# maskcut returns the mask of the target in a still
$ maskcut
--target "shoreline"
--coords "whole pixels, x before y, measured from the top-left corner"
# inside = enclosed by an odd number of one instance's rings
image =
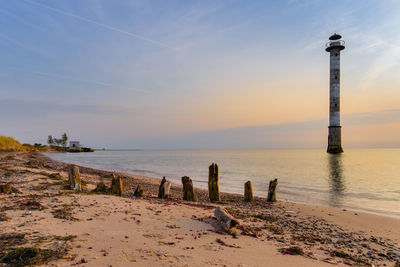
[[[371,213],[363,211],[349,209],[345,209],[336,207],[319,205],[312,205],[308,203],[303,203],[279,200],[279,194],[277,197],[277,203],[281,204],[286,207],[296,207],[300,206],[302,210],[307,210],[309,214],[313,215],[313,211],[317,211],[318,215],[324,218],[336,216],[344,216],[346,221],[353,219],[352,215],[362,217],[359,221],[361,227],[363,220],[379,221],[380,218],[386,218],[400,224],[400,218],[394,216]],[[156,195],[161,178],[152,177],[125,172],[118,172],[87,167],[77,165],[85,172],[99,174],[106,176],[109,176],[113,174],[124,177],[124,182],[129,179],[138,180],[144,183],[149,183],[155,186],[154,192],[151,196],[156,198]],[[223,204],[230,204],[233,202],[238,202],[244,205],[248,205],[249,203],[243,201],[243,195],[236,193],[220,192],[221,198]],[[195,187],[195,195],[199,195],[197,201],[201,203],[210,203],[208,196],[208,190]],[[171,181],[171,197],[177,199],[182,199],[181,189],[182,185]],[[40,153],[48,163],[52,162],[56,165],[64,164],[64,168],[75,164],[54,160],[50,158],[42,153]],[[253,204],[257,203],[256,206],[265,206],[269,205],[265,197],[254,196],[254,200]],[[133,198],[133,193],[137,185],[143,185],[139,182],[129,186],[129,192],[126,197]],[[374,230],[381,230],[379,227]],[[400,237],[400,228],[399,230],[399,239]],[[335,214],[332,216],[328,214]],[[349,215],[352,218],[348,218]],[[390,233],[388,237],[392,234]]]
[[[209,203],[208,198],[208,191],[196,188],[195,193],[200,201],[190,202],[182,201],[181,185],[174,184],[171,188],[171,200],[157,200],[157,195],[160,179],[125,173],[116,173],[123,178],[125,197],[89,193],[101,180],[110,185],[112,171],[99,170],[80,166],[81,176],[86,185],[87,193],[77,193],[63,189],[62,185],[67,178],[70,164],[54,160],[41,153],[20,152],[22,153],[0,152],[0,183],[11,182],[22,194],[0,194],[0,201],[4,215],[11,219],[5,222],[0,222],[1,227],[0,234],[12,233],[21,233],[61,235],[76,235],[76,241],[65,241],[68,253],[77,255],[72,259],[60,259],[50,262],[59,265],[76,263],[84,256],[84,266],[106,266],[111,263],[115,266],[123,266],[135,263],[142,266],[183,266],[228,265],[263,266],[267,263],[285,266],[328,266],[333,263],[340,266],[373,264],[377,266],[393,266],[395,262],[400,260],[400,219],[334,208],[279,201],[274,204],[267,203],[266,199],[255,197],[254,203],[246,203],[240,194],[221,193],[222,203]],[[235,237],[221,232],[213,215],[213,209],[217,206],[221,206],[242,222]],[[66,205],[70,206],[77,221],[56,218],[53,213]],[[27,199],[38,200],[44,208],[40,210],[23,210],[14,203],[25,203]],[[139,183],[144,190],[144,197],[138,198],[132,196],[132,192]],[[294,256],[289,248],[296,248],[295,254],[303,254]]]
[[[346,210],[350,212],[360,213],[364,213],[379,216],[391,218],[400,220],[400,215],[394,214],[386,214],[382,211],[371,210],[367,208],[363,209],[359,208],[354,208],[344,205],[340,207],[335,207],[323,201],[318,201],[317,206],[323,208],[329,208],[341,210]],[[160,183],[162,178],[158,178],[146,175],[139,174],[130,172],[118,171],[114,171],[100,168],[96,168],[84,166],[78,165],[78,166],[89,169],[100,171],[106,174],[115,173],[119,174],[123,176],[130,177],[135,179],[137,178],[141,179],[150,180],[155,183]],[[298,204],[303,205],[315,206],[311,203],[306,201],[302,201],[297,199],[293,200],[286,199],[287,193],[284,193],[282,198],[277,191],[278,195],[277,194],[278,201]],[[74,164],[69,162],[53,159],[43,153],[50,153],[48,152],[40,152],[47,160],[69,165]],[[221,191],[221,195],[222,193],[225,195],[243,196],[241,193]],[[205,188],[197,187],[195,186],[194,188],[196,192],[200,190],[206,192],[208,195],[208,190]],[[173,185],[178,187],[183,186],[179,183],[174,180],[170,180]],[[254,196],[261,199],[266,199],[266,196],[256,196],[256,193]],[[59,153],[61,152],[54,151],[53,153]],[[125,151],[123,150],[115,150],[118,151]],[[197,182],[194,179],[193,182]]]

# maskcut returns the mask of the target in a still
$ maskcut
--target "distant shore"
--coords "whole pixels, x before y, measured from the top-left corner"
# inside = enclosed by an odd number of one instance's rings
[[[67,177],[70,164],[56,161],[38,152],[0,152],[0,183],[10,182],[23,194],[0,194],[0,201],[4,215],[10,219],[0,223],[1,227],[0,234],[15,232],[77,235],[76,239],[69,244],[68,254],[77,254],[72,261],[76,262],[84,258],[85,266],[119,266],[136,263],[143,266],[160,265],[189,266],[222,265],[235,266],[242,264],[248,266],[263,266],[267,263],[288,266],[330,266],[330,262],[341,265],[358,264],[381,266],[393,266],[395,262],[400,260],[400,220],[386,217],[334,208],[299,204],[279,201],[275,204],[268,204],[265,199],[256,197],[253,203],[244,203],[242,195],[221,193],[222,203],[217,204],[208,202],[208,191],[199,189],[194,189],[199,202],[183,202],[181,185],[174,184],[171,189],[171,200],[158,200],[157,195],[160,179],[125,173],[115,173],[123,178],[125,198],[90,193],[76,194],[61,187],[62,183],[51,179],[56,174],[64,181]],[[212,210],[217,205],[221,205],[242,222],[236,237],[221,233],[213,217]],[[80,171],[88,192],[101,180],[110,185],[112,172],[80,167]],[[34,210],[28,215],[17,207],[8,209],[4,207],[32,198],[32,194],[46,209],[38,211]],[[58,207],[73,204],[73,213],[80,221],[54,219],[52,213]],[[144,197],[140,199],[133,197],[133,192],[138,184],[144,189]],[[63,265],[67,259],[59,259],[53,263]],[[105,248],[108,243],[113,248]],[[303,254],[295,256],[286,254]]]

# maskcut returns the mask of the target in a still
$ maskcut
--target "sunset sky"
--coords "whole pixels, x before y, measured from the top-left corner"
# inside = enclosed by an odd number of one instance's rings
[[[375,1],[318,1],[186,1],[30,0],[0,0],[0,134],[14,137],[22,142],[36,142],[45,143],[48,135],[60,136],[65,130],[71,138],[91,147],[168,149],[249,148],[326,148],[329,104],[329,55],[324,49],[330,35],[338,31],[347,43],[341,59],[341,99],[343,147],[400,147],[400,1]]]

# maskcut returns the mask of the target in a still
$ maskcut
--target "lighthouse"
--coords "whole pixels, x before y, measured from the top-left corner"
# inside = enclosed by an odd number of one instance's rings
[[[342,36],[336,33],[329,37],[329,41],[326,45],[326,51],[330,53],[330,98],[329,121],[329,128],[328,143],[327,152],[333,154],[338,153],[342,153],[343,151],[341,143],[341,136],[340,113],[340,51],[344,49],[345,42],[341,40]]]

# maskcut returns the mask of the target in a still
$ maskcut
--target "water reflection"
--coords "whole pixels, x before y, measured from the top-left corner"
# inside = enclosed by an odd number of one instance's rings
[[[342,165],[342,154],[332,154],[328,155],[329,159],[328,158],[329,166],[329,178],[330,194],[329,196],[330,204],[334,206],[340,206],[342,202],[344,195],[345,189],[343,172]]]

